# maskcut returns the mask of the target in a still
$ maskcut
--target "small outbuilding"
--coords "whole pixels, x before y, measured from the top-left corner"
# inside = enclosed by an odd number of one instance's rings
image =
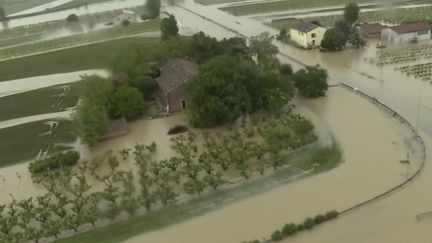
[[[382,30],[381,37],[382,40],[392,43],[406,43],[415,41],[426,40],[431,40],[431,28],[428,24],[421,22],[417,22],[415,23],[405,24],[394,26],[390,26]]]
[[[381,39],[381,33],[383,29],[384,29],[388,27],[384,25],[382,25],[379,23],[362,23],[358,25],[357,28],[360,34],[363,38],[370,39]]]
[[[118,118],[120,119],[111,120],[107,125],[103,134],[100,139],[101,141],[106,140],[107,140],[119,137],[124,136],[128,134],[128,124],[126,119],[124,118]]]
[[[156,80],[159,89],[158,94],[160,101],[165,107],[167,112],[176,112],[181,111],[187,109],[188,104],[186,88],[186,81],[192,76],[198,73],[198,65],[195,63],[185,59],[176,58],[169,60],[161,66],[160,71],[160,76]]]
[[[290,37],[293,42],[299,46],[308,49],[312,48],[319,47],[327,29],[319,25],[308,22],[299,21],[291,26],[290,33]]]
[[[111,22],[112,22],[112,24],[117,26],[122,25],[126,22],[131,23],[135,23],[137,22],[137,18],[136,14],[132,10],[124,9],[117,9],[119,10],[114,10]]]

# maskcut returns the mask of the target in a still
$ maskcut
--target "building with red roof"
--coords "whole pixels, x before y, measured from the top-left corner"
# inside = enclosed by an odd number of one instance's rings
[[[390,26],[382,30],[381,35],[381,39],[388,42],[393,43],[406,43],[415,41],[426,40],[431,40],[431,26],[425,23],[421,22],[417,22],[415,23],[405,24],[394,26]]]
[[[381,33],[383,29],[387,28],[387,26],[379,24],[380,23],[362,23],[357,25],[357,27],[360,33],[364,38],[371,39],[381,39]]]

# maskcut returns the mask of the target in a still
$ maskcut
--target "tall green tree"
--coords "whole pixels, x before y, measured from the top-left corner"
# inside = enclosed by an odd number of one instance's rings
[[[151,18],[155,18],[159,16],[160,15],[161,1],[159,0],[147,0],[146,6],[149,13],[149,17]]]
[[[327,50],[332,51],[336,51],[341,50],[345,47],[347,40],[342,31],[337,28],[331,28],[333,29],[328,29],[325,33],[323,39],[321,43],[321,47]]]
[[[294,76],[294,80],[296,88],[298,89],[303,96],[308,97],[314,98],[324,96],[328,88],[328,82],[327,84],[328,75],[326,70],[322,68],[318,65],[314,66],[308,66],[296,72]]]
[[[141,75],[140,75],[133,81],[133,85],[138,89],[145,100],[152,100],[154,97],[154,93],[156,92],[157,88],[157,84],[155,80],[149,76]]]
[[[79,84],[79,95],[81,100],[87,103],[95,106],[99,108],[108,112],[110,109],[110,98],[113,90],[113,86],[111,81],[96,75],[92,75],[90,76],[83,76]]]
[[[136,88],[126,86],[122,86],[113,94],[113,103],[112,107],[113,107],[112,113],[114,117],[124,117],[129,120],[139,117],[142,113],[144,105],[143,98],[141,94]]]
[[[78,136],[86,143],[90,145],[94,145],[97,141],[98,142],[106,127],[108,123],[108,117],[106,112],[103,108],[90,103],[87,101],[82,101],[78,106],[72,117],[75,125]]]
[[[176,19],[175,19],[174,15],[171,15],[167,18],[163,18],[161,22],[160,29],[161,27],[161,36],[163,40],[166,40],[170,38],[178,35],[179,28],[178,28]]]
[[[363,39],[358,32],[353,32],[349,37],[348,42],[353,46],[356,48],[361,48],[365,47],[367,43],[366,40]]]
[[[1,5],[0,8],[0,21],[2,21],[6,19],[6,14],[5,10]]]
[[[269,32],[264,32],[259,35],[251,38],[250,41],[250,50],[252,54],[258,62],[258,64],[262,70],[274,70],[279,68],[279,62],[275,55],[279,52],[277,47],[272,44],[274,37],[271,36]]]
[[[221,48],[219,43],[217,39],[206,35],[205,33],[200,31],[192,36],[189,43],[189,52],[190,56],[194,58],[198,63],[203,63],[208,60],[217,55],[221,54]]]
[[[356,22],[357,22],[359,16],[360,10],[360,9],[357,3],[353,2],[346,4],[344,11],[344,20],[348,23],[352,25],[353,24]]]

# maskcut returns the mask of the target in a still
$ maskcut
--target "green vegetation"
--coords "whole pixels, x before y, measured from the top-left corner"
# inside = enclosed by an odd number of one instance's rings
[[[160,25],[161,32],[161,36],[163,40],[165,40],[171,37],[174,37],[178,35],[178,34],[179,29],[178,28],[176,19],[175,19],[174,15],[171,15],[167,18],[163,18]]]
[[[313,98],[324,96],[328,88],[328,82],[327,84],[328,75],[326,70],[317,65],[318,66],[308,66],[304,68],[299,70],[295,73],[293,77],[295,86],[300,92],[303,96]]]
[[[141,116],[143,112],[144,107],[144,103],[143,98],[140,92],[137,88],[126,86],[121,86],[114,92],[112,101],[113,111],[113,116],[118,117],[124,117],[129,120],[137,118]]]
[[[46,158],[40,159],[33,161],[29,164],[29,170],[33,175],[47,172],[58,169],[65,166],[72,166],[78,163],[78,161],[80,157],[79,153],[75,151],[68,151],[64,152],[60,152],[50,156]]]
[[[35,158],[41,152],[48,151],[48,153],[59,150],[65,149],[64,145],[59,146],[55,143],[70,143],[75,141],[75,136],[71,133],[72,129],[72,122],[60,120],[58,125],[53,124],[51,130],[49,124],[45,124],[49,121],[44,121],[34,122],[2,129],[0,131],[0,147],[1,161],[0,166],[6,166]]]
[[[0,4],[0,21],[2,21],[6,19],[6,14],[4,9]]]
[[[258,3],[244,4],[238,6],[226,7],[220,9],[226,11],[232,14],[237,16],[244,15],[249,15],[261,13],[265,13],[278,11],[299,9],[304,8],[316,8],[335,5],[342,5],[346,3],[346,0],[283,0],[279,1],[263,2]],[[368,2],[372,2],[369,0],[354,0],[352,2],[361,3]]]
[[[195,0],[195,2],[205,5],[219,4],[222,3],[239,2],[242,0]]]
[[[79,20],[78,16],[75,14],[70,14],[66,19],[66,21],[71,22],[71,23],[74,22],[78,22]]]
[[[161,5],[161,1],[159,0],[147,0],[146,7],[148,11],[148,18],[154,18],[159,16],[160,12]]]
[[[7,15],[22,11],[28,9],[39,6],[40,5],[54,1],[55,0],[33,0],[29,1],[23,0],[0,0],[0,4],[4,7],[6,14]]]
[[[4,59],[26,55],[30,55],[54,50],[74,47],[84,45],[88,45],[97,42],[104,42],[110,39],[114,39],[130,37],[148,32],[157,31],[160,23],[159,18],[142,23],[132,24],[125,26],[117,26],[105,29],[89,32],[91,33],[81,33],[65,37],[58,38],[37,42],[18,45],[4,48],[0,50],[0,58]],[[81,28],[75,24],[78,23],[71,23],[70,28],[75,27]]]
[[[0,81],[9,80],[33,76],[75,71],[93,69],[105,69],[111,66],[112,62],[118,54],[123,52],[128,49],[138,46],[151,50],[161,44],[158,42],[159,38],[128,38],[119,40],[115,40],[62,50],[38,55],[0,62]]]
[[[352,2],[347,4],[346,4],[343,15],[344,15],[344,20],[351,25],[352,25],[358,21],[358,20],[360,9],[356,2]]]
[[[75,83],[68,85],[61,85],[30,91],[0,98],[0,119],[5,120],[28,116],[40,114],[64,111],[66,108],[75,106],[78,101],[77,87]]]
[[[346,44],[347,40],[343,33],[340,29],[336,28],[331,28],[326,31],[323,38],[321,43],[321,47],[326,50],[333,51],[339,51],[344,49]]]

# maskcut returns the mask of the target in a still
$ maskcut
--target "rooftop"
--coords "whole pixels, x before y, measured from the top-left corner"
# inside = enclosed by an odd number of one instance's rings
[[[397,33],[400,34],[408,33],[413,32],[429,30],[432,28],[427,24],[422,22],[416,22],[416,23],[397,25],[399,26],[394,26],[388,27]]]
[[[364,32],[369,34],[380,33],[382,29],[386,28],[387,26],[379,24],[380,23],[363,23],[358,25],[362,30]]]
[[[120,16],[118,15],[126,14],[135,15],[135,12],[131,11],[133,10],[125,9],[116,9],[118,10],[114,10],[113,15],[115,17]]]
[[[298,21],[300,22],[295,23],[291,28],[299,31],[305,33],[309,32],[319,27],[321,27],[317,25],[309,22]]]
[[[198,65],[195,63],[185,59],[175,58],[177,59],[169,59],[166,63],[162,65],[160,71],[161,71],[160,75],[156,80],[160,88],[163,92],[167,92],[178,85],[184,82],[191,76],[198,73]]]

